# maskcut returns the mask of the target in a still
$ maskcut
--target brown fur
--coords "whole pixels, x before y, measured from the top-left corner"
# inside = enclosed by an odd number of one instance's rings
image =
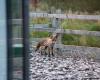
[[[49,57],[51,52],[53,56],[54,55],[53,52],[53,48],[59,34],[57,34],[52,36],[51,36],[42,40],[43,41],[38,42],[37,47],[36,45],[36,50],[35,51],[39,50],[42,46],[44,49],[44,53],[47,54],[46,51],[47,49],[48,51]],[[42,54],[42,49],[41,52]]]

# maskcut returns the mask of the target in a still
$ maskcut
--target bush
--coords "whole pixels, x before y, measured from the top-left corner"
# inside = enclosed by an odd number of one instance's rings
[[[68,19],[70,20],[63,20],[61,24],[62,28],[65,29],[71,29],[76,30],[74,29],[79,30],[83,30],[96,31],[100,31],[100,25],[95,21],[82,20],[72,19],[74,20]]]
[[[84,36],[76,35],[64,34],[62,37],[62,43],[65,45],[72,45],[85,46],[98,47],[100,47],[100,37],[96,37],[88,36]]]

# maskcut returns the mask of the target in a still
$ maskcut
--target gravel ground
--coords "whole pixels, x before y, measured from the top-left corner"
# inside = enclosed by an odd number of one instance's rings
[[[100,80],[100,63],[92,61],[89,61],[81,59],[74,60],[73,58],[64,58],[60,56],[50,57],[44,56],[46,55],[42,55],[39,53],[30,53],[30,76],[29,74],[30,80]]]

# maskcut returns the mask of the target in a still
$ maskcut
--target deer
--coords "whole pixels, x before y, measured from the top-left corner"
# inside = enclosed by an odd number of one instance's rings
[[[59,33],[56,33],[56,34],[46,38],[38,42],[36,47],[35,52],[39,50],[40,50],[41,55],[42,54],[45,53],[46,56],[47,54],[50,58],[50,55],[54,56],[53,50],[54,46],[54,45],[56,42],[59,35]],[[48,53],[46,52],[48,49]]]

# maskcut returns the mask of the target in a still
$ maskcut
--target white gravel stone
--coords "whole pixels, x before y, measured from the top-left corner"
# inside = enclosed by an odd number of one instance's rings
[[[83,78],[93,78],[93,80],[95,80],[97,79],[95,78],[99,78],[96,80],[98,80],[100,80],[100,63],[91,61],[86,61],[82,59],[78,60],[74,60],[73,58],[64,58],[63,60],[63,57],[48,57],[44,55],[42,55],[39,53],[30,53],[31,56],[29,62],[30,60],[30,66],[29,71],[30,69],[30,80],[83,80],[81,79],[86,80]]]

